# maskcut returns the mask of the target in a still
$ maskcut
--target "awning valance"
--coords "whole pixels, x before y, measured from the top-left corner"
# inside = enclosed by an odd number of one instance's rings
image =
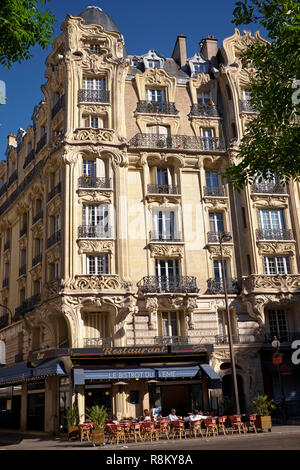
[[[207,364],[200,364],[200,367],[205,374],[208,378],[208,389],[221,389],[222,387],[222,380],[220,376]]]
[[[116,368],[112,369],[74,369],[74,384],[84,384],[86,380],[107,380],[130,379],[142,378],[149,379],[155,377],[155,369],[147,368]]]
[[[62,363],[57,359],[51,359],[43,361],[34,368],[28,367],[28,363],[23,363],[17,364],[0,369],[0,383],[6,384],[20,382],[24,380],[28,380],[32,378],[41,377],[51,375],[65,375],[65,371]]]
[[[167,367],[156,368],[158,378],[175,378],[194,377],[198,374],[199,370],[199,366],[195,366],[191,366]]]

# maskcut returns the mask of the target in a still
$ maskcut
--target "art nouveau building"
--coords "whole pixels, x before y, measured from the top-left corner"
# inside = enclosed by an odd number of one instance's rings
[[[172,406],[183,413],[194,407],[205,410],[218,409],[223,395],[231,395],[231,375],[219,232],[229,233],[232,237],[223,247],[241,405],[243,410],[250,410],[252,400],[263,390],[280,400],[280,393],[271,361],[270,337],[279,336],[288,370],[286,396],[293,406],[299,405],[299,372],[290,364],[291,341],[300,332],[299,221],[300,193],[295,183],[283,188],[277,181],[259,182],[237,194],[223,177],[225,166],[237,157],[240,140],[247,124],[254,114],[249,103],[249,69],[242,70],[240,54],[251,41],[265,41],[257,34],[235,31],[218,50],[217,38],[203,38],[193,57],[187,58],[185,35],[178,35],[171,58],[166,58],[153,49],[141,56],[127,55],[123,36],[110,18],[98,7],[89,7],[79,16],[68,15],[46,63],[46,83],[41,87],[45,97],[34,110],[30,127],[8,137],[6,159],[0,163],[0,302],[2,306],[0,321],[1,358],[0,379],[0,425],[57,432],[61,424],[63,409],[76,401],[83,421],[85,407],[96,403],[105,405],[111,413],[120,416],[140,416],[145,408],[162,407],[164,415]]]

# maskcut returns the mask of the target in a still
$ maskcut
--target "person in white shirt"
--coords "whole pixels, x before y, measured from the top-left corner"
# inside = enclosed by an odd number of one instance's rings
[[[171,422],[179,419],[176,414],[176,410],[175,409],[171,409],[171,412],[168,417],[169,421],[171,421]]]
[[[200,412],[197,410],[195,410],[193,415],[190,416],[190,421],[195,421],[202,420],[207,418],[207,416],[202,415],[202,412]]]

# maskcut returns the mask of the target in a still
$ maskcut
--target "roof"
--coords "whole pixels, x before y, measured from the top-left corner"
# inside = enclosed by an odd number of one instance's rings
[[[107,31],[116,32],[120,33],[120,32],[117,26],[113,21],[100,7],[94,6],[88,6],[83,12],[78,15],[78,16],[83,18],[86,24],[101,25]]]

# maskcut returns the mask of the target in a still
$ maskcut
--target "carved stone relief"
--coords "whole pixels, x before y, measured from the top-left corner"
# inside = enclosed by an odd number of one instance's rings
[[[113,241],[101,240],[79,240],[78,243],[78,253],[81,254],[85,252],[88,253],[113,253],[114,249],[114,243]]]

